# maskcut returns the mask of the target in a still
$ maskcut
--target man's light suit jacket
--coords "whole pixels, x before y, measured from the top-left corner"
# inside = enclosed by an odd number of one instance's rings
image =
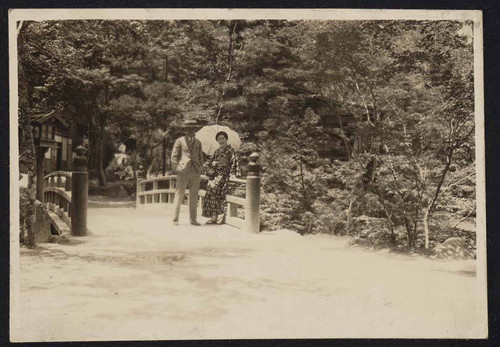
[[[201,174],[203,166],[204,160],[204,155],[203,155],[201,142],[195,138],[192,144],[188,141],[186,135],[177,139],[173,147],[171,158],[172,165],[177,174]]]

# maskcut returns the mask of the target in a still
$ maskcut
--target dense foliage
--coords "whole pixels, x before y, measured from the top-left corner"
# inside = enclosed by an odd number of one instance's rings
[[[27,110],[62,108],[67,116],[82,119],[90,125],[93,152],[90,158],[104,185],[103,150],[106,139],[117,142],[132,135],[138,140],[143,163],[147,166],[161,155],[158,146],[164,138],[170,147],[178,135],[180,120],[189,117],[212,123],[227,124],[245,136],[245,148],[258,149],[264,169],[262,219],[264,229],[290,228],[303,233],[328,233],[354,236],[398,246],[431,248],[445,231],[450,233],[475,217],[474,102],[472,36],[472,23],[453,21],[53,21],[24,23],[20,37],[20,61],[26,81]],[[326,160],[319,151],[325,144],[345,154],[348,161]],[[325,108],[328,114],[339,116],[338,127],[322,127]],[[354,121],[343,123],[340,115],[349,114]]]

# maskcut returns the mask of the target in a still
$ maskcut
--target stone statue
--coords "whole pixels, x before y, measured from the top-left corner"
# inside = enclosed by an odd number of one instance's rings
[[[117,179],[124,180],[133,178],[133,169],[131,165],[131,160],[130,156],[126,152],[126,146],[122,143],[118,148],[119,152],[115,154],[113,159],[106,169],[106,173],[108,180],[113,181]]]

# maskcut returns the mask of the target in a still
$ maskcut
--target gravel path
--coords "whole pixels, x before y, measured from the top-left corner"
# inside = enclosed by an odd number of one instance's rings
[[[167,210],[142,211],[131,208],[89,208],[89,236],[71,239],[70,244],[44,244],[37,252],[21,248],[19,292],[13,311],[12,339],[16,341],[64,341],[165,339],[351,337],[480,337],[485,335],[484,311],[480,308],[474,261],[444,262],[380,252],[373,252],[347,245],[345,240],[326,236],[302,237],[290,231],[249,234],[228,226],[191,227],[184,218],[179,226],[172,226]]]

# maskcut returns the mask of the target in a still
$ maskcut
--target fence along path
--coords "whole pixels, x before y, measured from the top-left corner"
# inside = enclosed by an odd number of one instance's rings
[[[227,209],[226,223],[233,226],[247,231],[256,233],[260,231],[259,225],[260,223],[259,213],[260,207],[260,167],[257,161],[260,156],[256,153],[252,153],[249,157],[248,175],[246,179],[230,179],[230,182],[243,185],[246,185],[246,191],[245,198],[238,197],[230,195],[225,196],[228,204]],[[144,180],[138,179],[137,183],[136,208],[164,207],[173,204],[176,187],[176,175],[168,175]],[[206,191],[200,188],[198,199],[198,205],[202,206]],[[186,204],[189,199],[189,193],[186,189],[185,201],[182,203]],[[201,180],[208,180],[207,176],[202,176]],[[240,215],[243,214],[243,219]]]

